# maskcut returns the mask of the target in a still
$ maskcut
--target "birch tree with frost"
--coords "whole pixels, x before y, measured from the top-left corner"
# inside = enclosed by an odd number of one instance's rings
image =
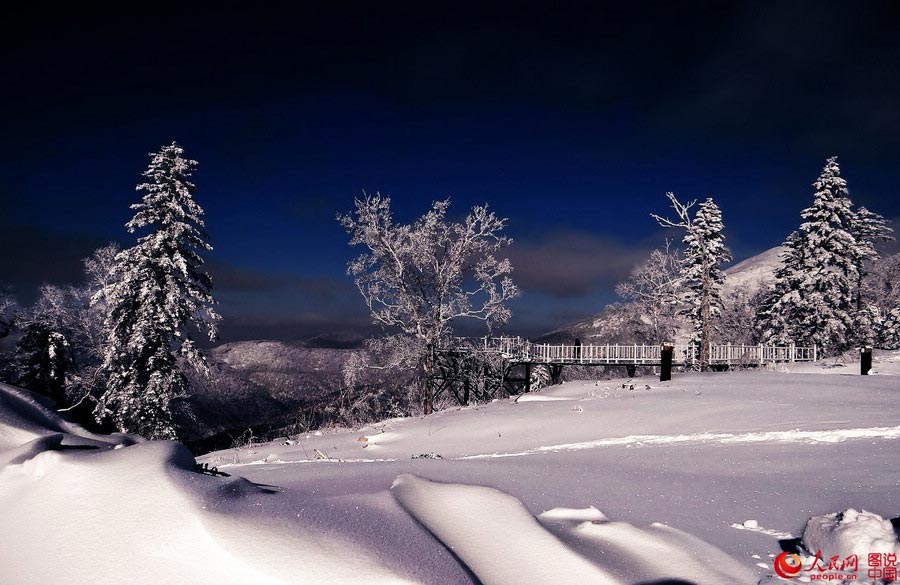
[[[423,374],[423,391],[422,402],[425,414],[433,412],[434,390],[435,352],[451,334],[453,321],[469,318],[482,321],[490,328],[505,323],[511,315],[507,302],[519,294],[510,276],[513,267],[508,259],[498,257],[498,253],[511,244],[511,239],[500,234],[507,223],[483,206],[475,206],[461,222],[451,222],[446,218],[450,200],[434,202],[428,212],[410,224],[394,223],[389,198],[377,194],[355,199],[355,211],[336,217],[349,235],[351,246],[362,246],[367,250],[348,264],[347,272],[352,277],[370,312],[374,322],[414,340],[415,358]]]
[[[679,303],[682,292],[681,257],[677,250],[672,250],[668,240],[664,248],[653,250],[645,261],[633,269],[627,280],[618,283],[615,289],[618,295],[637,304],[641,315],[647,318],[650,326],[649,337],[653,342],[673,341],[677,328]]]

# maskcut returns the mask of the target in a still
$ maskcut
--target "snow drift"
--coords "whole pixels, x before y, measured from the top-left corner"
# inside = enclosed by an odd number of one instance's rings
[[[664,582],[685,579],[696,585],[715,585],[729,583],[753,583],[757,580],[753,572],[713,546],[675,529],[657,523],[645,530],[623,522],[611,522],[598,510],[593,507],[581,510],[553,509],[534,518],[519,500],[496,489],[478,486],[437,483],[406,474],[398,477],[392,487],[392,493],[404,508],[460,558],[484,585],[511,585],[565,583],[612,585],[629,583]]]
[[[0,385],[0,532],[11,536],[0,541],[0,584],[211,583],[627,583],[756,584],[771,578],[780,540],[793,538],[808,523],[804,545],[842,556],[846,550],[887,551],[893,545],[887,522],[854,506],[892,517],[900,507],[896,375],[840,376],[827,364],[816,364],[816,374],[752,373],[682,375],[663,385],[647,378],[633,391],[602,391],[595,382],[567,383],[540,393],[563,400],[503,401],[440,412],[425,418],[392,419],[363,429],[332,430],[210,454],[201,460],[237,471],[253,480],[197,474],[192,454],[175,441],[145,441],[126,435],[97,436],[62,420],[42,400],[25,391]],[[876,356],[881,374],[897,374],[898,353]],[[810,516],[836,510],[849,511],[808,521]]]
[[[272,488],[237,477],[218,477],[196,472],[195,459],[183,445],[172,441],[147,441],[127,435],[97,436],[59,418],[40,398],[16,388],[0,384],[0,530],[15,537],[0,545],[0,582],[21,584],[72,583],[365,583],[444,582],[451,572],[424,575],[409,568],[435,553],[435,542],[419,539],[411,557],[393,563],[382,547],[363,547],[343,530],[327,530],[340,524],[328,498],[312,501],[325,510],[324,523],[284,513],[296,502],[287,498],[273,507],[265,500],[286,497]],[[479,582],[487,584],[574,583],[612,585],[689,576],[696,585],[754,582],[754,573],[710,545],[661,524],[642,529],[622,522],[610,522],[595,507],[581,510],[553,509],[535,518],[517,498],[490,487],[435,482],[401,473],[389,488],[394,500],[393,508],[377,498],[379,511],[363,521],[376,522],[414,526],[413,520],[437,538]],[[374,499],[360,496],[356,508],[370,504]],[[255,512],[261,506],[281,513]]]
[[[31,394],[0,383],[0,511],[0,531],[5,537],[0,549],[0,582],[21,584],[74,583],[321,583],[330,582],[351,583],[408,582],[362,550],[346,555],[351,546],[339,536],[281,520],[263,519],[241,513],[270,495],[267,490],[242,478],[213,477],[194,472],[195,460],[183,445],[170,441],[145,441],[125,435],[97,436],[62,420]]]

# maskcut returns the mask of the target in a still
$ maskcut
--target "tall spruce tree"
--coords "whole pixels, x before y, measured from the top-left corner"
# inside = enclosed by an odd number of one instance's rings
[[[721,315],[722,307],[721,290],[725,277],[720,265],[731,260],[731,255],[725,244],[721,211],[711,198],[707,198],[699,207],[690,229],[686,232],[683,242],[685,246],[682,274],[688,293],[685,299],[687,306],[684,312],[693,325],[692,342],[700,345],[700,360],[702,369],[709,366],[709,347],[712,341],[715,319]]]
[[[803,210],[801,215],[804,220],[799,229],[785,240],[786,251],[782,256],[784,264],[776,275],[776,283],[763,317],[763,338],[770,342],[793,342],[821,347],[827,353],[845,349],[851,338],[856,307],[854,292],[858,281],[858,264],[861,250],[854,233],[854,222],[856,215],[853,211],[845,180],[841,177],[837,157],[830,157],[814,185],[815,191],[813,205]]]
[[[694,218],[690,218],[690,208],[696,203],[680,204],[672,193],[667,193],[668,198],[680,220],[673,221],[651,214],[663,227],[676,227],[684,229],[683,241],[685,248],[681,268],[682,285],[687,289],[683,314],[689,318],[693,327],[692,342],[700,345],[699,358],[701,370],[707,369],[710,362],[709,350],[714,330],[714,321],[722,312],[721,289],[725,276],[720,266],[732,259],[725,243],[721,210],[710,197],[699,206]]]
[[[125,226],[130,233],[146,230],[133,247],[124,250],[117,255],[112,281],[95,296],[94,302],[106,305],[108,341],[101,367],[108,384],[94,412],[98,420],[110,416],[120,431],[140,434],[149,438],[174,438],[176,434],[172,417],[172,399],[186,395],[188,383],[179,366],[179,358],[201,372],[208,371],[207,362],[190,335],[192,330],[204,333],[212,340],[216,339],[219,316],[213,308],[212,283],[209,275],[200,269],[204,262],[199,253],[211,250],[204,227],[203,210],[193,199],[197,187],[189,180],[197,162],[183,157],[183,149],[174,142],[149,155],[152,160],[143,175],[147,180],[136,187],[144,193],[142,202],[132,205],[135,215]]]

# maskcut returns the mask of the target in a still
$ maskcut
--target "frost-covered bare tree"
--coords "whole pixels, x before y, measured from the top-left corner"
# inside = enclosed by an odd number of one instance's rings
[[[900,253],[876,259],[873,263],[864,280],[864,297],[867,302],[875,305],[887,311],[900,307]]]
[[[5,381],[13,381],[14,377],[14,364],[11,353],[8,347],[4,347],[3,340],[11,335],[14,330],[19,309],[18,303],[12,293],[0,283],[0,380]]]
[[[70,374],[73,363],[69,340],[78,334],[79,291],[75,288],[46,285],[41,288],[39,297],[34,305],[21,313],[19,326],[23,332],[17,343],[14,359],[15,365],[15,384],[49,397],[60,407],[67,406],[65,398],[66,379]]]
[[[94,302],[105,306],[107,339],[102,366],[107,388],[94,410],[98,420],[110,417],[120,431],[137,433],[150,438],[174,438],[176,434],[172,419],[171,400],[185,395],[189,383],[180,368],[179,358],[198,371],[207,372],[207,361],[193,340],[192,330],[216,339],[219,316],[214,309],[211,277],[201,269],[204,263],[200,253],[211,250],[205,228],[202,209],[193,198],[197,187],[189,180],[198,163],[185,157],[182,147],[174,143],[150,154],[151,161],[143,176],[148,180],[136,187],[144,193],[142,201],[131,206],[136,215],[125,225],[130,233],[146,230],[134,246],[117,254],[111,280],[94,298]]]
[[[888,312],[882,321],[880,333],[880,340],[881,346],[885,349],[900,349],[900,307],[896,307]]]
[[[742,344],[749,345],[757,343],[757,332],[755,328],[760,310],[765,300],[767,292],[765,289],[752,292],[742,289],[735,289],[723,295],[723,306],[721,315],[718,320],[718,333],[717,338],[723,342],[731,344]]]
[[[14,326],[16,315],[18,311],[18,304],[15,298],[12,294],[0,287],[0,339],[8,336],[11,332]]]
[[[415,340],[416,359],[423,373],[424,384],[422,402],[426,415],[433,411],[434,392],[431,384],[435,366],[434,351],[450,335],[453,321],[468,318],[484,321],[489,328],[507,322],[511,313],[506,303],[519,294],[509,275],[513,269],[509,260],[497,256],[512,241],[501,234],[506,224],[485,206],[477,206],[460,222],[447,221],[448,200],[434,202],[430,210],[411,224],[394,224],[389,197],[367,194],[355,200],[355,212],[338,215],[338,220],[350,236],[350,246],[361,245],[368,250],[348,264],[348,270],[371,313],[374,322]]]
[[[111,244],[96,251],[84,261],[86,281],[83,285],[65,287],[46,285],[41,288],[40,295],[35,304],[20,312],[19,323],[22,334],[18,340],[15,353],[13,378],[16,384],[53,398],[61,410],[72,410],[90,398],[96,399],[102,389],[102,380],[98,375],[105,339],[103,332],[103,312],[100,307],[92,307],[89,300],[107,282],[112,266],[112,259],[118,251],[118,245]],[[88,413],[78,412],[77,417],[82,422],[91,422]]]
[[[106,287],[112,284],[116,265],[115,259],[120,250],[118,244],[111,243],[94,251],[91,256],[84,260],[85,284],[73,290],[74,310],[69,317],[72,327],[70,337],[70,351],[74,362],[66,382],[66,408],[70,410],[82,407],[84,411],[84,416],[79,412],[75,413],[79,419],[87,419],[97,400],[105,390],[105,379],[103,375],[102,366],[108,335],[106,324],[107,307],[103,301],[93,299]]]
[[[667,241],[664,248],[653,250],[645,261],[633,269],[627,280],[618,284],[615,290],[618,295],[638,305],[642,319],[649,319],[649,329],[647,337],[653,342],[673,341],[677,326],[680,296],[683,292],[680,270],[681,260],[679,252],[671,248],[671,243]]]
[[[674,221],[655,214],[650,214],[663,227],[684,229],[683,241],[685,248],[680,273],[686,290],[684,314],[689,318],[693,325],[692,341],[700,345],[699,365],[704,371],[709,365],[709,350],[714,330],[713,321],[721,315],[722,305],[720,293],[725,277],[720,265],[732,259],[725,244],[721,211],[710,197],[700,204],[695,217],[691,217],[690,209],[695,205],[696,200],[682,205],[671,191],[667,196],[677,217]]]
[[[869,309],[869,320],[874,330],[873,341],[861,340],[869,344],[888,349],[900,348],[900,253],[876,259],[872,263],[863,281],[862,292],[864,310]]]
[[[884,217],[861,206],[855,212],[852,217],[852,225],[851,230],[857,243],[854,253],[854,260],[857,278],[855,294],[856,310],[859,312],[864,310],[864,282],[873,263],[879,259],[880,255],[876,246],[878,242],[891,241],[893,231]],[[872,309],[877,312],[877,308]]]

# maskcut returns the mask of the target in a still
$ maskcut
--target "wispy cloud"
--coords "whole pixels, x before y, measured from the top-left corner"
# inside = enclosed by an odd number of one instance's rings
[[[513,278],[525,292],[540,292],[557,298],[569,298],[585,296],[600,291],[612,289],[617,282],[627,277],[633,267],[647,255],[648,247],[644,241],[630,247],[610,238],[584,232],[572,231],[559,231],[542,237],[536,241],[518,240],[509,248],[509,256],[515,268]]]

